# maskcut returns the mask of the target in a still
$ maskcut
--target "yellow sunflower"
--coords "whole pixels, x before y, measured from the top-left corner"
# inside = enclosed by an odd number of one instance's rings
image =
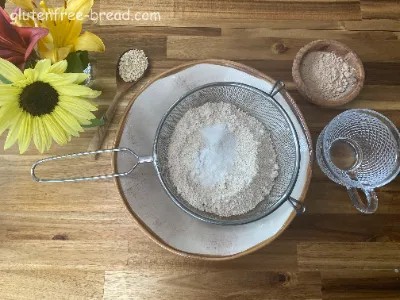
[[[0,73],[6,83],[0,84],[0,135],[8,128],[8,135],[5,142],[4,149],[9,148],[18,140],[20,154],[28,149],[32,138],[37,149],[42,153],[50,148],[53,140],[60,145],[66,144],[74,136],[79,136],[79,132],[83,131],[81,125],[89,125],[91,119],[95,118],[92,112],[97,110],[96,106],[85,99],[98,97],[101,93],[80,84],[87,78],[88,74],[78,73],[64,73],[68,63],[64,60],[52,65],[49,59],[40,60],[33,69],[26,69],[23,73],[11,63],[0,58]]]
[[[41,1],[38,6],[34,0],[9,0],[24,10],[31,13],[32,18],[27,18],[27,16],[18,15],[15,21],[18,26],[37,27],[44,28],[49,31],[48,35],[38,41],[38,49],[39,53],[42,58],[51,59],[52,63],[65,59],[69,53],[79,51],[87,51],[104,52],[105,48],[104,44],[98,36],[90,32],[84,32],[81,36],[82,27],[85,17],[89,15],[91,9],[95,0],[72,0],[64,1],[64,7],[48,7],[45,1]]]

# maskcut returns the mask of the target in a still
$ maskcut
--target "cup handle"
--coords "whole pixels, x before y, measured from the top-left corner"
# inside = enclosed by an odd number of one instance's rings
[[[350,198],[354,206],[361,212],[365,214],[372,214],[377,210],[378,204],[378,199],[376,194],[374,190],[372,189],[362,189],[366,197],[366,198],[368,205],[365,204],[362,200],[357,189],[352,187],[348,187],[347,190]]]

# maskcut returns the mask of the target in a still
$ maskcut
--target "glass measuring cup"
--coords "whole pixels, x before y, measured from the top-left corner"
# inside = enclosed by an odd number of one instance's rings
[[[374,189],[387,184],[397,176],[400,170],[399,154],[400,144],[400,133],[389,119],[375,111],[366,109],[353,109],[344,112],[333,119],[322,131],[317,141],[316,153],[317,161],[322,171],[333,181],[346,187],[353,205],[363,213],[370,214],[375,212],[378,206],[378,199]],[[366,204],[362,199],[357,190],[362,189],[366,197]]]

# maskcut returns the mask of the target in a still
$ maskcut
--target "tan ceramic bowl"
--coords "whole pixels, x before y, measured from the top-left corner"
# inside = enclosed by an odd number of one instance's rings
[[[210,260],[224,260],[236,258],[254,251],[270,243],[280,235],[297,214],[288,200],[275,211],[262,219],[243,225],[219,225],[205,222],[191,216],[174,203],[160,183],[156,170],[151,164],[142,164],[130,175],[115,179],[120,194],[130,212],[141,228],[155,242],[174,253],[188,257]],[[131,101],[120,124],[115,144],[115,148],[126,147],[144,155],[152,153],[154,138],[160,121],[170,107],[184,95],[196,88],[214,82],[236,82],[250,85],[265,92],[270,92],[275,80],[247,66],[234,62],[219,60],[203,60],[184,64],[159,75],[143,87]],[[311,136],[304,119],[293,99],[284,89],[273,97],[288,114],[293,123],[299,140],[301,160],[297,181],[290,196],[303,202],[311,179],[313,156]],[[120,173],[133,163],[132,158],[120,152],[113,155],[113,170]]]
[[[332,40],[317,40],[308,44],[299,50],[294,60],[292,70],[292,75],[296,86],[301,95],[314,104],[326,107],[331,107],[343,105],[351,101],[358,96],[364,84],[365,74],[363,64],[355,52],[345,45],[339,42]],[[355,71],[356,82],[351,91],[345,94],[343,97],[332,100],[317,97],[316,95],[312,93],[304,83],[300,70],[304,57],[309,53],[315,51],[319,51],[332,52],[346,60]]]

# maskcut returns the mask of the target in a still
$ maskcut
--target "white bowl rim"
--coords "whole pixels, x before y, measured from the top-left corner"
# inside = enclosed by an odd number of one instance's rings
[[[141,229],[154,241],[162,247],[176,254],[188,257],[209,260],[226,260],[239,257],[255,251],[261,248],[276,239],[286,228],[296,216],[296,212],[293,210],[281,228],[271,237],[243,251],[229,255],[213,255],[201,254],[183,251],[170,245],[150,229],[150,227],[135,213],[126,198],[121,186],[120,178],[114,178],[119,192],[127,208]],[[196,61],[184,64],[171,69],[157,76],[141,88],[131,100],[127,107],[123,117],[120,123],[114,146],[118,147],[121,141],[121,137],[124,131],[125,123],[134,102],[144,91],[159,80],[175,75],[188,69],[199,65],[206,64],[227,67],[244,72],[251,76],[264,81],[269,84],[275,82],[275,80],[252,68],[242,64],[231,61],[215,59]],[[308,149],[309,158],[308,162],[305,182],[300,196],[298,200],[303,202],[308,189],[312,173],[311,168],[314,156],[312,146],[311,136],[304,119],[300,111],[291,96],[285,90],[280,92],[296,117],[303,131]],[[117,169],[117,155],[113,154],[112,162],[114,171]]]

